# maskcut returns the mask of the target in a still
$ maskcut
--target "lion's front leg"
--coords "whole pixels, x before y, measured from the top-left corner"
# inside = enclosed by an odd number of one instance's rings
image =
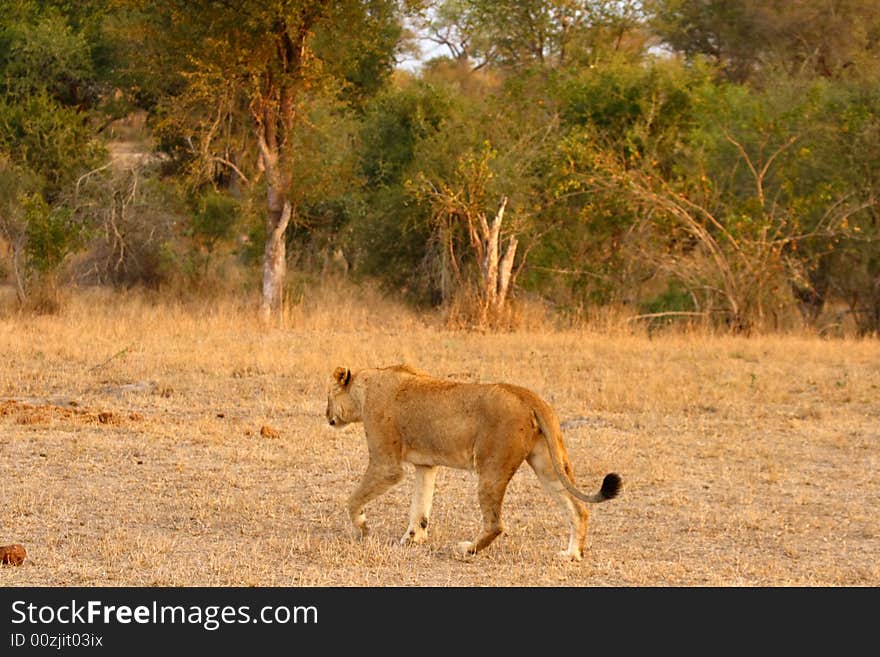
[[[414,492],[411,505],[408,529],[400,540],[401,545],[412,543],[423,543],[427,537],[427,530],[431,509],[437,470],[437,466],[427,466],[415,465],[415,473]]]
[[[382,494],[400,481],[403,476],[403,470],[399,463],[377,464],[371,461],[358,486],[349,498],[347,505],[348,511],[355,530],[355,537],[359,540],[365,537],[368,533],[366,522],[365,507],[369,502]]]

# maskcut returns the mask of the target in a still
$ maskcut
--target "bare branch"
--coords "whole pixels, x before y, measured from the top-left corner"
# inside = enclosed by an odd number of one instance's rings
[[[112,161],[110,161],[105,164],[97,168],[87,172],[81,175],[77,180],[74,191],[74,200],[78,199],[79,192],[80,186],[87,178],[95,174],[112,166]]]
[[[225,158],[215,156],[213,160],[231,168],[245,183],[245,184],[250,185],[250,181],[246,175],[232,162]]]
[[[638,315],[631,317],[626,320],[627,323],[633,321],[644,319],[648,319],[677,316],[686,316],[707,317],[708,313],[700,311],[664,311],[666,312],[661,312]]]
[[[735,146],[740,153],[743,159],[752,173],[756,184],[758,199],[762,208],[765,208],[764,180],[775,159],[782,153],[794,144],[801,137],[798,135],[793,135],[783,144],[772,153],[768,159],[764,162],[759,171],[743,146],[725,130],[724,136],[727,141]]]

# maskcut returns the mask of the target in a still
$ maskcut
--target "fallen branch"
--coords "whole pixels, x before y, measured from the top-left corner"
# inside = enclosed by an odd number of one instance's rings
[[[128,353],[128,352],[134,344],[134,342],[121,350],[110,356],[102,362],[88,369],[87,368],[87,372],[92,372],[99,369],[103,367],[113,360],[118,357],[123,356]]]
[[[668,311],[663,312],[644,314],[631,317],[626,320],[628,322],[643,319],[649,319],[673,316],[694,316],[707,317],[707,312],[687,311]]]

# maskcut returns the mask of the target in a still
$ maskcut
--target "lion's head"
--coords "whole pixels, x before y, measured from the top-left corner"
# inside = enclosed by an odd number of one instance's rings
[[[328,389],[328,401],[325,415],[330,425],[336,427],[340,427],[350,423],[360,421],[361,418],[356,405],[350,394],[352,374],[348,368],[337,367],[332,374]]]

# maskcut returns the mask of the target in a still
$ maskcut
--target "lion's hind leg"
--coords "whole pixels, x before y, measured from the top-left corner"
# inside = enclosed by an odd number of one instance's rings
[[[401,545],[413,543],[423,543],[427,537],[427,530],[431,509],[437,470],[437,466],[429,466],[415,465],[414,491],[410,511],[409,525],[406,532],[400,540]]]
[[[460,542],[457,547],[457,553],[462,556],[468,556],[473,555],[489,546],[504,530],[501,514],[501,509],[507,486],[514,472],[497,473],[493,476],[487,476],[488,473],[481,472],[478,488],[478,496],[483,518],[483,525],[482,532],[476,542],[466,541]]]
[[[567,515],[570,529],[568,547],[559,553],[562,557],[577,561],[581,561],[585,543],[589,517],[589,511],[586,505],[569,493],[559,479],[553,466],[548,447],[544,440],[539,440],[529,455],[526,460],[535,472],[544,487],[559,504]],[[563,463],[566,474],[571,478],[573,474],[570,464],[566,456]]]

